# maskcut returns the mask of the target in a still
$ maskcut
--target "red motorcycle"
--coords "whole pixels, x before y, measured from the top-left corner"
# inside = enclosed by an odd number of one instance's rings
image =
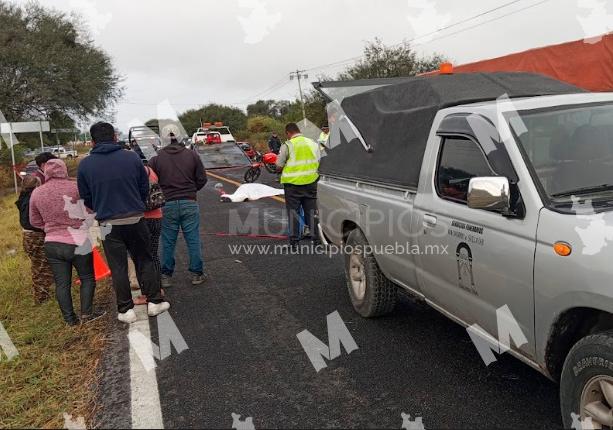
[[[252,167],[247,170],[244,176],[244,182],[249,183],[255,182],[261,174],[261,167],[263,166],[269,173],[273,174],[277,173],[276,163],[277,159],[277,154],[271,153],[262,154],[256,151],[255,156],[255,161],[252,166]]]

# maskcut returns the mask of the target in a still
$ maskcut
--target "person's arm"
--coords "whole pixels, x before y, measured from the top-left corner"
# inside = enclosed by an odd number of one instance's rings
[[[88,209],[93,210],[93,205],[91,192],[85,176],[83,172],[83,168],[82,170],[80,165],[79,167],[77,177],[77,185],[80,198],[83,199],[85,205]]]
[[[195,172],[195,176],[196,188],[198,191],[206,185],[207,181],[207,177],[205,169],[203,165],[202,161],[198,155],[199,154],[193,153],[196,161]]]
[[[149,195],[149,191],[150,187],[149,182],[148,175],[144,166],[138,155],[134,154],[135,156],[135,163],[138,173],[138,186],[142,201],[145,202],[147,201]]]
[[[279,171],[284,167],[287,161],[289,154],[289,149],[287,144],[282,144],[279,151],[279,154],[277,155],[276,166]]]
[[[30,198],[29,209],[29,220],[31,225],[36,228],[40,229],[44,229],[44,222],[41,214],[38,208],[38,199],[35,193],[33,192]]]

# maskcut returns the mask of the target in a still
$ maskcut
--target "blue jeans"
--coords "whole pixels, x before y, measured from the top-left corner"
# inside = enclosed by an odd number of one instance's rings
[[[200,216],[197,202],[190,200],[176,200],[166,202],[162,209],[163,215],[162,223],[161,240],[162,249],[161,250],[162,264],[161,271],[163,275],[172,276],[175,268],[175,258],[174,256],[179,230],[182,230],[185,241],[187,245],[189,257],[189,271],[196,274],[203,274],[204,264],[202,258],[201,245],[199,231]]]

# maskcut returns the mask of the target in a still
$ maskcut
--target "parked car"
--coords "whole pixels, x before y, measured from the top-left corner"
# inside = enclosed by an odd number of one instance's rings
[[[498,353],[507,352],[560,384],[561,413],[565,428],[571,427],[575,418],[591,418],[595,428],[613,426],[613,255],[611,219],[613,208],[613,93],[592,93],[542,76],[518,73],[456,75],[315,85],[337,108],[329,109],[330,147],[321,161],[318,200],[321,238],[324,242],[347,246],[344,261],[349,297],[357,313],[368,318],[392,312],[399,289],[411,294],[476,334],[485,346],[484,360],[496,360],[487,347]]]

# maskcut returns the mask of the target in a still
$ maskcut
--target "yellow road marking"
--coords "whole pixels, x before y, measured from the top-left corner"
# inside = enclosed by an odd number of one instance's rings
[[[206,174],[215,178],[232,184],[238,186],[242,185],[240,182],[227,178],[223,176],[212,173],[209,171],[207,171]],[[268,197],[279,202],[284,203],[286,203],[285,202],[284,198],[277,196],[272,196]]]

